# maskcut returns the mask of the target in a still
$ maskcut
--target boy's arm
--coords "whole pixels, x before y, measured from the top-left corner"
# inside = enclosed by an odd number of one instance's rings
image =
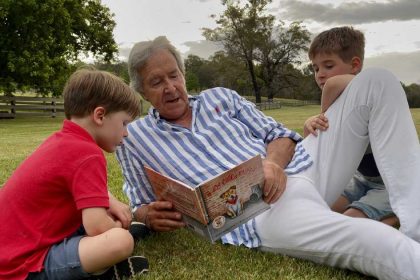
[[[109,192],[108,191],[109,199],[109,208],[107,211],[111,217],[121,222],[123,228],[128,229],[130,224],[132,220],[132,216],[131,211],[129,206],[120,201],[116,198]]]
[[[346,74],[344,75],[340,75],[334,76],[328,79],[326,82],[322,91],[321,102],[321,113],[324,113],[334,101],[338,98],[350,82],[354,77],[354,75],[350,74]]]
[[[84,228],[88,236],[95,236],[103,233],[108,230],[112,228],[121,228],[122,226],[121,221],[114,221],[108,214],[106,208],[98,207],[92,208],[86,208],[82,210],[82,219]]]
[[[322,91],[321,104],[321,114],[313,116],[307,119],[304,124],[304,137],[307,137],[310,133],[317,137],[317,129],[324,131],[328,128],[328,119],[323,115],[329,107],[341,94],[350,82],[355,76],[351,74],[344,74],[331,77],[326,82]]]

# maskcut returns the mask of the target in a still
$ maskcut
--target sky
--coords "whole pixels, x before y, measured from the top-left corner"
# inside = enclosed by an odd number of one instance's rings
[[[314,35],[324,30],[337,26],[350,25],[364,32],[366,38],[365,57],[364,67],[382,67],[390,70],[403,82],[407,85],[414,83],[420,84],[420,0],[273,0],[266,11],[288,24],[294,21],[300,21]],[[160,35],[166,36],[181,52],[185,57],[189,54],[194,54],[207,59],[211,55],[218,49],[212,42],[206,41],[202,34],[202,28],[217,28],[213,14],[217,17],[222,14],[225,9],[220,0],[102,0],[102,4],[110,8],[116,22],[114,33],[115,40],[119,46],[121,59],[126,59],[133,44],[139,41],[151,40]]]

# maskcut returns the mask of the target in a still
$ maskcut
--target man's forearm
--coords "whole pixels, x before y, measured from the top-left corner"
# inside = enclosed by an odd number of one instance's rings
[[[284,169],[289,163],[293,157],[296,144],[292,139],[288,138],[279,138],[274,140],[267,145],[267,151],[266,160],[269,160],[277,164],[282,168]]]

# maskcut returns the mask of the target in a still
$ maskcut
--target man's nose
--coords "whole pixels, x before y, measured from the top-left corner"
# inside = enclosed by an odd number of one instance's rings
[[[174,83],[172,81],[168,80],[167,82],[166,80],[165,87],[165,93],[171,93],[175,91],[176,91],[176,87]]]

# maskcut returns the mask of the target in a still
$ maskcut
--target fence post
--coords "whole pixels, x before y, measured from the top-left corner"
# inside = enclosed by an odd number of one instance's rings
[[[12,107],[11,108],[11,112],[12,114],[16,114],[16,103],[15,98],[13,98],[10,103]]]
[[[56,116],[56,110],[57,112],[56,107],[56,102],[54,98],[51,103],[52,107],[53,105],[52,112],[52,118],[55,118]]]

